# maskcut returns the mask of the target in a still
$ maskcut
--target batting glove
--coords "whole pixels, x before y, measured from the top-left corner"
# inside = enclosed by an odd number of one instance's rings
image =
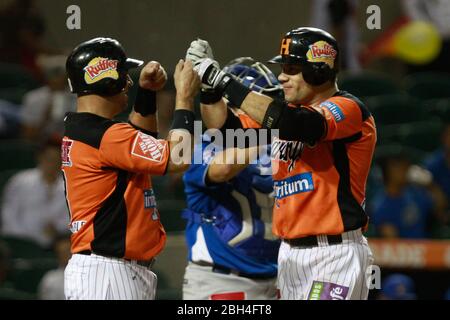
[[[194,70],[198,72],[199,66],[203,60],[208,58],[210,59],[214,59],[212,48],[206,40],[198,39],[191,42],[190,46],[187,50],[186,55],[186,60],[190,60],[193,64]],[[202,83],[202,89],[211,89],[211,87],[207,85]]]
[[[187,50],[186,55],[186,60],[190,60],[193,64],[194,68],[199,64],[200,64],[203,59],[207,58],[214,59],[212,49],[207,41],[200,39],[198,39],[191,42],[190,46]]]
[[[206,57],[198,66],[198,74],[203,84],[212,88],[217,94],[221,95],[227,99],[232,105],[236,107],[240,107],[242,103],[251,90],[239,82],[234,79],[232,75],[228,74],[222,70],[221,70],[217,61],[207,58]]]
[[[218,62],[210,58],[206,58],[201,61],[198,65],[196,70],[198,73],[201,80],[203,84],[212,88],[215,89],[222,86],[222,82],[226,81],[226,83],[230,80],[230,76],[220,69]]]

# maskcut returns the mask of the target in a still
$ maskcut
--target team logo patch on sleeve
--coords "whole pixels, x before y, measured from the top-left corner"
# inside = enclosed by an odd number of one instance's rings
[[[156,198],[153,189],[147,189],[149,190],[144,190],[144,208],[146,209],[155,208],[156,206]]]
[[[157,207],[156,198],[155,194],[153,190],[154,189],[146,189],[148,190],[144,190],[144,208],[147,209],[153,209],[152,215],[151,216],[152,220],[157,220],[159,219]]]
[[[165,152],[166,146],[158,140],[151,136],[141,132],[138,132],[133,145],[132,150],[132,155],[140,157],[150,161],[159,162],[163,161]]]
[[[340,107],[336,104],[330,101],[326,101],[320,104],[321,107],[324,107],[329,110],[337,122],[339,122],[345,119],[345,117]]]
[[[330,282],[314,281],[312,285],[311,290],[308,296],[308,300],[345,300],[348,294],[349,288],[347,287],[336,284]]]
[[[71,167],[72,165],[71,159],[70,156],[70,152],[73,144],[73,140],[65,139],[63,139],[61,146],[61,156],[62,166],[66,166]]]

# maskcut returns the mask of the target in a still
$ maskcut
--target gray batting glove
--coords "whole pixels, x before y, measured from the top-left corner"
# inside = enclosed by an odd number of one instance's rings
[[[207,41],[200,39],[198,39],[191,42],[190,46],[187,50],[186,55],[186,60],[190,60],[193,63],[194,69],[200,64],[203,59],[207,58],[214,59],[212,49]]]
[[[223,86],[230,81],[231,77],[221,70],[218,62],[209,58],[205,58],[207,59],[202,59],[199,63],[196,68],[197,73],[198,73],[203,85],[209,88],[216,88],[220,86]]]
[[[190,60],[192,62],[194,70],[198,73],[199,67],[203,60],[208,59],[214,59],[212,48],[206,40],[198,39],[191,42],[190,46],[187,50],[186,55],[186,60]],[[202,83],[201,87],[205,89],[212,89],[209,85]],[[218,68],[220,68],[217,62],[216,63]]]

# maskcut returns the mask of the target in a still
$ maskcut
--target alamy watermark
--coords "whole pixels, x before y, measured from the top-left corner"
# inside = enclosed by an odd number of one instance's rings
[[[269,166],[273,157],[270,146],[273,141],[278,139],[279,135],[279,130],[257,129],[227,129],[223,131],[216,129],[209,129],[204,132],[202,132],[202,121],[194,121],[194,134],[193,136],[184,130],[174,130],[171,134],[170,140],[179,142],[172,149],[170,153],[170,159],[173,164],[204,164],[214,158],[214,163],[219,164],[258,164],[264,166]],[[280,153],[280,148],[276,148],[276,153]],[[192,152],[192,145],[195,144],[194,152]],[[273,171],[264,174],[273,174]]]
[[[81,28],[81,8],[77,5],[71,5],[67,7],[66,12],[69,15],[66,20],[66,25],[67,29],[72,30],[80,30]]]
[[[366,285],[369,290],[376,289],[381,289],[381,270],[379,266],[377,265],[370,265],[366,270],[366,275],[365,279],[366,281]]]
[[[366,10],[366,13],[370,15],[367,19],[366,21],[366,25],[369,30],[373,30],[375,29],[380,30],[381,28],[381,10],[379,6],[377,5],[369,5]]]
[[[66,25],[67,29],[72,30],[81,30],[81,10],[80,6],[76,5],[69,5],[66,9],[66,13],[69,15],[66,20]],[[377,5],[369,5],[366,9],[366,14],[369,15],[366,21],[366,25],[369,30],[375,30],[373,29],[381,30],[381,8]]]

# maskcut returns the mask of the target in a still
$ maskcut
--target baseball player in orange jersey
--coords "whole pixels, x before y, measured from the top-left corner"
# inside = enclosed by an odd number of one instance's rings
[[[132,83],[127,69],[143,65],[142,61],[127,58],[122,47],[116,40],[108,38],[95,38],[76,47],[67,60],[66,67],[72,92],[78,95],[76,113],[68,113],[65,119],[65,134],[62,145],[62,168],[65,180],[67,204],[70,212],[71,244],[72,257],[65,270],[65,294],[67,299],[155,299],[157,277],[151,270],[152,263],[165,244],[166,234],[161,224],[150,176],[188,169],[190,159],[176,159],[168,153],[175,149],[191,150],[191,137],[194,122],[193,99],[199,88],[200,81],[190,62],[178,62],[174,76],[177,93],[173,124],[166,140],[157,139],[156,94],[166,83],[167,75],[159,63],[151,61],[140,72],[138,92],[134,108],[127,123],[116,122],[111,119],[126,108],[128,91]]]
[[[208,84],[247,114],[266,129],[278,129],[279,137],[272,141],[272,166],[275,196],[273,216],[273,232],[282,239],[278,259],[278,285],[282,299],[368,299],[366,272],[373,260],[371,251],[362,232],[367,226],[368,218],[364,210],[366,180],[368,175],[376,142],[376,130],[374,120],[369,111],[359,99],[348,93],[337,89],[336,78],[339,68],[339,50],[335,39],[328,32],[313,28],[298,28],[287,33],[281,41],[280,55],[269,62],[281,64],[282,71],[278,78],[283,87],[286,102],[250,91],[219,68],[216,61],[209,59],[194,61],[194,69],[198,71],[203,83]],[[222,120],[216,120],[215,126],[239,123],[222,116]],[[209,109],[219,115],[224,113],[224,105]]]
[[[186,240],[188,247],[188,264],[185,272],[183,286],[183,299],[240,300],[277,299],[276,277],[277,273],[276,263],[280,241],[274,237],[271,231],[271,214],[274,200],[268,148],[251,147],[247,149],[233,148],[226,148],[226,138],[219,146],[217,140],[211,143],[212,137],[206,131],[201,143],[197,144],[194,152],[203,159],[203,163],[193,163],[183,177],[185,188],[187,207],[181,214],[188,222],[186,228]],[[227,64],[226,70],[246,86],[255,91],[277,96],[282,95],[281,86],[273,73],[264,65],[248,57],[240,57]],[[243,127],[259,125],[238,109],[234,110],[230,107],[229,112],[236,112]],[[204,56],[204,51],[198,51],[196,47],[190,47],[185,58]],[[203,87],[200,94],[200,102],[207,101],[208,94]],[[252,160],[257,158],[259,148],[260,158],[258,162]],[[245,161],[238,162],[239,157]],[[211,150],[212,144],[216,150]]]

